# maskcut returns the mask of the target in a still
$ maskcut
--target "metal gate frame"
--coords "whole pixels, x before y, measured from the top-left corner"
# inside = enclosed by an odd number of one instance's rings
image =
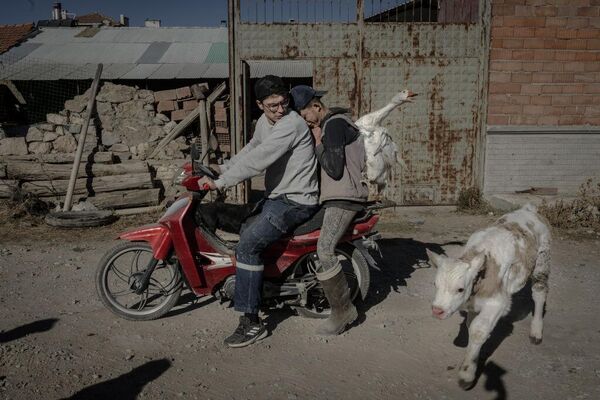
[[[232,152],[237,153],[245,143],[245,132],[249,124],[248,97],[242,71],[245,60],[308,59],[313,61],[313,84],[329,91],[327,103],[349,105],[355,117],[382,106],[390,94],[385,90],[398,88],[386,81],[400,75],[421,93],[416,107],[407,106],[404,110],[391,115],[385,123],[404,152],[408,168],[405,172],[397,170],[387,196],[401,204],[452,204],[456,202],[460,190],[473,186],[483,187],[491,10],[490,1],[479,0],[479,20],[478,24],[384,23],[364,22],[363,0],[356,0],[356,23],[291,23],[255,24],[240,21],[240,0],[228,0],[231,109],[231,121],[233,133]],[[237,201],[246,201],[245,190],[239,189]],[[421,109],[428,110],[425,119]]]

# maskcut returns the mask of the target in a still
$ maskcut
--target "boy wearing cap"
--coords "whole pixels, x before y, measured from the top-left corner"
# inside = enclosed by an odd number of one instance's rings
[[[358,128],[347,114],[348,110],[340,108],[328,108],[319,99],[327,92],[317,91],[308,86],[301,85],[293,88],[290,93],[293,98],[295,108],[306,121],[311,130],[315,140],[315,150],[320,166],[320,203],[326,208],[322,227],[317,247],[320,269],[317,274],[331,307],[331,315],[317,331],[318,335],[339,335],[351,323],[357,318],[357,311],[351,301],[348,285],[340,263],[335,254],[335,248],[356,214],[363,209],[368,197],[368,188],[362,179],[366,164],[364,144]]]
[[[260,213],[242,230],[236,250],[236,278],[234,302],[235,310],[243,313],[238,327],[232,335],[224,340],[229,347],[242,347],[253,343],[267,336],[267,332],[258,315],[261,297],[263,266],[261,254],[266,247],[311,217],[318,209],[318,188],[317,165],[311,134],[304,121],[295,111],[288,109],[288,92],[280,77],[268,75],[257,81],[254,88],[258,106],[264,113],[258,120],[252,140],[234,157],[226,164],[220,167],[221,176],[214,182],[206,176],[199,181],[200,185],[207,183],[211,189],[226,189],[265,171],[265,181],[266,193]]]

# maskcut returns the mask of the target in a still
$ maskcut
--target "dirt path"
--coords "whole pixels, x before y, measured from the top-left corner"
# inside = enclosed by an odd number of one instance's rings
[[[114,244],[111,239],[118,230],[143,222],[127,220],[109,228],[64,232],[41,227],[0,226],[0,399],[64,398],[85,399],[158,399],[169,398],[212,399],[503,399],[600,399],[600,319],[597,293],[600,282],[600,242],[597,237],[577,238],[556,234],[543,343],[538,347],[528,343],[529,316],[517,311],[530,305],[526,296],[517,296],[514,322],[503,321],[494,333],[487,353],[492,352],[474,389],[464,393],[456,384],[456,369],[463,355],[465,334],[459,314],[443,322],[430,317],[434,270],[425,267],[425,248],[452,253],[476,229],[487,224],[496,217],[461,215],[442,209],[406,209],[396,216],[386,216],[379,226],[385,237],[381,244],[386,264],[373,273],[371,295],[360,309],[360,320],[349,332],[331,339],[317,338],[313,333],[319,321],[304,319],[286,311],[270,312],[265,316],[271,335],[257,345],[235,350],[227,348],[221,342],[236,327],[237,315],[220,302],[207,298],[195,303],[188,294],[177,308],[161,320],[139,323],[119,319],[107,311],[96,297],[93,278],[96,261]]]

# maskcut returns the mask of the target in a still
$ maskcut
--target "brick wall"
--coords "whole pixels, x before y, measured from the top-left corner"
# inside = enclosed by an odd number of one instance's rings
[[[487,125],[600,125],[600,0],[492,0],[492,18],[488,114]]]

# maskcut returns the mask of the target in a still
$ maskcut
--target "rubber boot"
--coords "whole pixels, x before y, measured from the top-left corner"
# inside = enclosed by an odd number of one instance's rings
[[[346,278],[339,263],[330,271],[317,274],[317,277],[320,281],[324,291],[325,295],[329,302],[331,310],[331,314],[327,320],[323,322],[317,330],[317,335],[337,335],[343,332],[348,324],[352,323],[357,317],[357,311],[350,299],[350,292]]]

